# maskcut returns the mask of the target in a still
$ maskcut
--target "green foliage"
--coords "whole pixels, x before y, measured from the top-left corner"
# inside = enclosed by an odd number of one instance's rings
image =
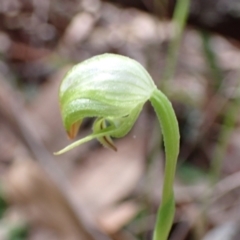
[[[7,209],[8,205],[2,196],[2,194],[0,194],[0,218],[4,217],[3,216],[3,215]]]
[[[204,179],[209,180],[208,177],[207,175],[206,177],[206,173],[205,171],[200,169],[193,165],[191,164],[185,163],[178,167],[177,175],[181,178],[180,179],[186,184],[192,184],[203,180]]]
[[[136,61],[123,56],[112,54],[103,54],[105,55],[96,56],[77,65],[66,75],[61,85],[59,95],[62,117],[65,128],[71,138],[75,137],[82,120],[87,117],[96,117],[92,134],[70,145],[56,154],[61,154],[83,143],[96,138],[105,146],[116,150],[110,137],[123,137],[129,132],[136,120],[146,101],[149,100],[153,106],[161,126],[165,148],[166,156],[166,162],[163,189],[162,198],[162,203],[159,209],[154,234],[154,240],[166,240],[169,234],[173,219],[175,210],[175,206],[173,190],[173,185],[177,158],[179,150],[179,132],[178,125],[173,108],[167,97],[156,87],[152,79],[145,69]]]
[[[8,240],[23,240],[27,239],[29,231],[28,227],[26,225],[22,224],[23,225],[12,226],[10,230],[9,228]]]
[[[5,213],[8,207],[8,203],[6,201],[4,197],[4,192],[0,183],[0,218],[1,220],[4,216],[4,212]]]

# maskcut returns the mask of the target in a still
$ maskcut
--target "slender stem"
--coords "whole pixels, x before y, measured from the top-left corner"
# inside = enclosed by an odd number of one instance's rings
[[[154,233],[153,240],[166,240],[169,234],[172,224],[174,216],[175,210],[175,204],[173,188],[174,179],[176,167],[177,159],[179,151],[179,132],[178,123],[171,103],[163,93],[157,89],[153,93],[150,100],[154,108],[161,126],[165,148],[166,157],[164,178],[162,194],[162,200],[161,205],[158,210],[156,223]]]
[[[239,105],[239,99],[234,99],[233,102],[230,102],[224,117],[223,125],[220,134],[218,141],[214,150],[212,165],[210,173],[211,178],[212,182],[211,183],[212,185],[216,184],[216,183],[219,178],[221,173],[222,167],[223,158],[226,152],[229,143],[229,139],[231,135],[235,128],[234,129],[237,120]]]
[[[163,83],[164,85],[170,80],[173,78],[175,71],[176,64],[179,51],[178,51],[182,37],[183,32],[188,14],[189,4],[190,4],[190,0],[177,0],[177,1],[173,16],[173,21],[176,26],[177,30],[176,35],[172,41],[170,43],[169,49],[166,62],[166,66],[165,71],[163,75]]]
[[[201,31],[200,33],[201,35],[203,48],[203,52],[205,56],[206,62],[206,63],[213,78],[214,82],[214,90],[217,91],[222,85],[222,84],[224,77],[221,69],[219,65],[217,57],[215,52],[211,45],[211,34],[205,31]]]

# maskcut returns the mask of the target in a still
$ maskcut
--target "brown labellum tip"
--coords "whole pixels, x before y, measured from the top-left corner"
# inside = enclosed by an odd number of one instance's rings
[[[74,139],[76,136],[79,130],[80,126],[82,122],[82,120],[77,122],[76,122],[73,124],[72,125],[70,128],[69,132],[68,130],[67,132],[69,139]]]

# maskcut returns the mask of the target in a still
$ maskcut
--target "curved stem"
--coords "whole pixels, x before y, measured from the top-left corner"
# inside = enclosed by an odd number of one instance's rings
[[[174,216],[175,210],[175,204],[173,188],[174,179],[176,167],[177,159],[179,151],[179,132],[178,123],[171,103],[163,93],[157,89],[153,93],[150,99],[158,118],[160,124],[162,129],[163,138],[164,142],[166,157],[165,169],[161,205],[158,210],[156,223],[154,231],[154,240],[166,240],[169,234],[172,224]]]

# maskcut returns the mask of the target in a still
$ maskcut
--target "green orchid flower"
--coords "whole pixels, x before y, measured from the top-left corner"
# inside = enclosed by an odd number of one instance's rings
[[[59,94],[60,105],[63,122],[68,135],[71,139],[75,137],[84,118],[95,117],[96,119],[93,125],[93,133],[88,136],[73,143],[56,153],[56,155],[64,153],[84,143],[93,139],[97,139],[103,145],[116,151],[117,149],[113,142],[111,137],[118,138],[125,136],[131,129],[139,115],[145,103],[149,100],[154,108],[161,126],[165,148],[166,156],[166,162],[161,206],[158,211],[153,240],[166,240],[168,236],[173,220],[175,209],[173,186],[177,158],[179,150],[179,132],[178,125],[172,105],[166,96],[159,90],[158,90],[151,77],[141,64],[130,58],[114,54],[104,54],[93,57],[73,67],[66,75],[61,84]]]

